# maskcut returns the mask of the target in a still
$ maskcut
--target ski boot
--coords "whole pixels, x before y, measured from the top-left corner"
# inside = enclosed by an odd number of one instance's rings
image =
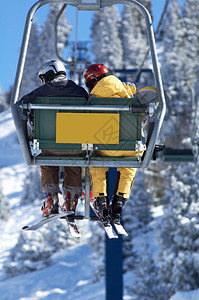
[[[108,226],[110,222],[109,220],[108,211],[108,201],[107,197],[103,197],[105,196],[101,197],[96,197],[94,200],[94,204],[93,204],[95,209],[98,213],[104,225],[104,226]]]
[[[59,202],[58,193],[54,193],[50,192],[44,194],[45,200],[43,203],[42,207],[41,209],[43,214],[42,217],[47,217],[51,214],[58,214],[59,212],[58,210],[59,206]]]
[[[119,224],[121,224],[121,216],[122,208],[127,200],[127,199],[124,198],[120,196],[116,195],[113,196],[111,207],[110,210],[111,217],[114,223]]]
[[[72,223],[74,223],[74,216],[75,214],[76,208],[78,201],[78,194],[71,192],[65,189],[64,190],[64,202],[62,206],[62,209],[65,211],[70,211],[74,212],[74,214],[70,215],[67,217],[69,222]]]

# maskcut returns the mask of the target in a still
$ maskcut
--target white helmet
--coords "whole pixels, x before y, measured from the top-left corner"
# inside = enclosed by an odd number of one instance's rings
[[[47,72],[52,71],[53,71],[54,75],[56,75],[61,72],[61,74],[67,75],[66,74],[66,70],[64,65],[61,61],[55,60],[52,60],[48,61],[41,66],[38,72],[38,76],[41,78],[44,77]]]

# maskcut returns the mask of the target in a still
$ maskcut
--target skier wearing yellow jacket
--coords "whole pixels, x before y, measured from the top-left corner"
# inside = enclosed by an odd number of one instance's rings
[[[104,65],[100,64],[92,64],[85,70],[83,75],[86,86],[89,88],[90,92],[89,96],[94,95],[97,97],[130,98],[132,94],[137,93],[135,85],[126,85],[121,82],[118,78],[110,74],[108,69]],[[111,211],[112,217],[116,223],[120,223],[120,216],[122,208],[126,201],[129,197],[135,176],[136,170],[135,168],[117,168],[117,172],[115,184],[114,193],[112,200]],[[90,170],[92,185],[92,192],[94,199],[94,203],[95,207],[99,212],[104,219],[104,221],[108,223],[108,209],[109,203],[107,195],[107,176],[108,168],[102,167],[91,167]],[[97,153],[102,156],[137,156],[139,152],[135,151],[118,151],[102,150]]]

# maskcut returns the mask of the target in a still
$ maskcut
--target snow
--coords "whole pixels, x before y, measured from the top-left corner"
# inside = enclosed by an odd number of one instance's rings
[[[18,276],[4,281],[0,283],[1,297],[2,300],[25,299],[77,299],[81,300],[86,299],[93,299],[93,294],[95,294],[95,299],[98,300],[103,299],[104,293],[103,282],[92,284],[92,275],[93,267],[90,258],[92,254],[91,250],[86,244],[75,247],[73,247],[54,256],[51,266],[42,270]],[[85,261],[87,262],[86,267],[85,266]]]
[[[101,300],[105,299],[105,280],[104,278],[97,282],[93,282],[94,274],[96,268],[93,262],[93,251],[86,240],[89,235],[87,222],[80,221],[82,233],[84,237],[80,243],[70,246],[66,249],[53,254],[50,265],[41,269],[9,278],[4,272],[3,265],[11,263],[9,256],[10,252],[17,242],[23,226],[36,221],[40,219],[40,202],[34,202],[34,205],[26,205],[22,206],[20,203],[20,197],[27,168],[24,162],[18,142],[10,109],[0,114],[0,153],[1,157],[0,164],[0,180],[2,192],[9,199],[10,213],[8,220],[1,220],[0,227],[1,244],[0,251],[0,300],[32,300],[43,299],[52,300],[56,299],[73,300]],[[135,248],[144,248],[143,240],[148,241],[151,252],[155,256],[158,250],[155,243],[154,231],[151,230],[141,238],[137,237],[134,240]],[[168,300],[195,300],[199,299],[199,290],[184,292],[179,291]],[[153,215],[154,219],[150,226],[153,228],[156,222],[161,222],[162,208],[161,206],[153,210]],[[128,271],[124,276],[125,285],[130,286],[134,280],[135,275],[132,271]],[[123,300],[134,300],[125,290]],[[29,232],[24,232],[28,236]],[[26,243],[25,247],[29,247]],[[35,235],[40,233],[36,232]]]
[[[198,300],[199,298],[199,290],[195,290],[195,291],[182,292],[178,292],[169,299],[171,300]]]

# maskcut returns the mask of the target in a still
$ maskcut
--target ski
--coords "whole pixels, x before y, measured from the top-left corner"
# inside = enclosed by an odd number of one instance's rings
[[[115,223],[114,222],[111,218],[111,220],[118,234],[126,236],[128,236],[128,234],[124,228],[123,225]]]
[[[111,211],[109,209],[109,217],[116,230],[117,234],[121,235],[128,236],[128,234],[122,224],[119,224],[115,223],[111,215]]]
[[[79,238],[82,237],[81,233],[80,233],[78,228],[75,222],[74,220],[74,222],[70,222],[68,218],[66,217],[68,216],[63,216],[65,217],[61,217],[61,219],[65,219],[68,225],[71,236],[75,238]]]
[[[96,215],[100,221],[109,239],[118,238],[118,236],[113,229],[112,225],[110,224],[106,226],[104,225],[103,221],[102,221],[100,216],[97,211],[98,210],[95,210],[93,203],[93,201],[90,201],[90,205]]]
[[[71,211],[70,213],[68,212],[62,212],[58,214],[53,214],[48,217],[44,217],[43,219],[36,223],[32,225],[27,225],[22,228],[22,230],[28,231],[29,230],[36,230],[38,229],[47,223],[51,222],[52,221],[65,216],[71,214]]]

